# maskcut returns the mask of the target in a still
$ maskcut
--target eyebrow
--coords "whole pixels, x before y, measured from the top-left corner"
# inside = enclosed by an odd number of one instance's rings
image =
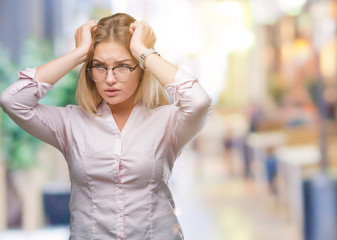
[[[133,62],[133,59],[122,59],[124,60],[120,60],[115,62],[116,64],[127,63],[128,62],[129,63]],[[95,61],[100,63],[104,63],[105,65],[105,62],[97,59],[92,59],[92,61]]]

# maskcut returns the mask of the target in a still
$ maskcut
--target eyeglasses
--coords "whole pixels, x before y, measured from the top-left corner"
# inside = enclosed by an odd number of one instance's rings
[[[107,67],[101,64],[95,64],[97,65],[87,67],[87,70],[91,79],[96,82],[101,82],[106,80],[109,70],[111,69],[113,73],[114,78],[118,81],[128,81],[131,75],[131,71],[132,73],[139,65],[137,64],[133,67],[123,65],[110,68]]]

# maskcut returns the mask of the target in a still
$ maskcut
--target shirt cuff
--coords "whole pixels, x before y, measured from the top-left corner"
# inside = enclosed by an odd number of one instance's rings
[[[180,68],[177,72],[173,83],[165,85],[165,89],[170,96],[174,104],[177,104],[181,98],[189,98],[190,96],[188,89],[192,88],[194,82],[198,81],[196,77],[195,76],[188,73],[181,69]]]
[[[23,71],[18,71],[19,80],[16,81],[12,86],[8,93],[12,95],[14,95],[23,89],[27,87],[36,87],[36,89],[34,93],[37,97],[42,98],[43,98],[52,87],[52,85],[51,84],[39,82],[35,77],[36,72],[36,68],[27,68]]]

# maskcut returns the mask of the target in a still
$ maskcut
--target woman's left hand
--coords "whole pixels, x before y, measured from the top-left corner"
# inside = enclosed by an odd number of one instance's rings
[[[153,30],[151,26],[149,26],[146,22],[142,21],[136,21],[130,25],[130,32],[132,33],[132,37],[130,43],[130,49],[133,56],[138,60],[140,59],[140,55],[150,48],[153,48],[156,41],[156,37]]]
[[[91,20],[77,28],[76,32],[75,33],[75,37],[76,49],[79,49],[86,55],[89,49],[92,42],[92,30],[94,30],[95,29],[97,25],[95,20]]]

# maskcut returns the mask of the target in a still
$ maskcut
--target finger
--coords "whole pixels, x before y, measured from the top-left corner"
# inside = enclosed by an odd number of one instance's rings
[[[135,24],[135,25],[140,23],[140,21],[136,20],[131,24]]]
[[[131,34],[133,34],[136,28],[136,24],[135,23],[131,23],[129,27],[129,30]]]
[[[84,28],[91,28],[97,25],[96,21],[95,20],[91,20],[87,22],[80,27]]]
[[[92,24],[88,24],[83,27],[92,28],[98,25],[95,23],[90,23]]]
[[[134,29],[135,27],[135,23],[131,23],[129,27],[130,29]]]
[[[135,28],[138,26],[139,26],[139,25],[138,21],[136,21],[132,23],[131,22],[130,27],[134,29]]]
[[[91,31],[95,31],[97,28],[97,24],[93,26],[91,30]]]
[[[89,20],[89,21],[84,24],[96,24],[96,20]]]
[[[134,21],[135,22],[131,23],[130,27],[132,24],[132,26],[137,27],[144,25],[143,22],[144,21],[136,21],[138,20]]]
[[[135,29],[130,27],[129,30],[130,33],[133,34],[135,30],[133,30]]]
[[[143,20],[142,22],[141,20],[141,24],[145,25],[146,26],[150,26],[147,22]]]
[[[97,25],[95,20],[92,20],[82,25],[76,29],[76,33],[81,32],[81,31],[89,28],[90,29]]]

